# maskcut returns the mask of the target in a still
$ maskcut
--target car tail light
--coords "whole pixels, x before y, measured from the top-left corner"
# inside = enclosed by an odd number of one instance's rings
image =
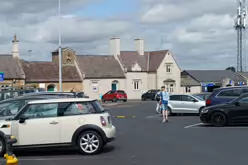
[[[207,99],[206,102],[206,106],[207,106],[211,104],[211,100],[209,99]]]
[[[106,126],[107,125],[106,121],[102,115],[100,118],[100,119],[102,126]]]

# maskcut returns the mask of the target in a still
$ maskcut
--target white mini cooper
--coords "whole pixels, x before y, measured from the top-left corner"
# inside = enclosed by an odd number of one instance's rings
[[[101,151],[104,145],[115,139],[116,129],[112,124],[111,117],[96,100],[87,98],[72,98],[68,99],[61,99],[39,100],[28,102],[12,119],[0,121],[0,154],[5,154],[6,146],[4,142],[4,135],[12,135],[16,137],[18,141],[14,146],[14,148],[44,147],[65,146],[67,145],[72,146],[77,146],[79,150],[82,154],[95,154]]]

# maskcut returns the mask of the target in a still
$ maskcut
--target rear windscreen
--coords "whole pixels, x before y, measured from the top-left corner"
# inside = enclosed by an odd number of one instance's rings
[[[117,93],[122,94],[126,94],[124,91],[118,90]]]

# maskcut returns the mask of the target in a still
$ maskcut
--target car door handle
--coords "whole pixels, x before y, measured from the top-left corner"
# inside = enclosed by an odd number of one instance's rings
[[[59,123],[60,122],[53,121],[49,123],[52,124],[54,125]]]

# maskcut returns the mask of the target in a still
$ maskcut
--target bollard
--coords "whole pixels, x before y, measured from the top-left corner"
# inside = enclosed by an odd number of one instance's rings
[[[17,142],[17,139],[13,136],[7,135],[5,136],[6,148],[6,155],[5,153],[4,157],[6,160],[6,165],[18,165],[18,160],[14,154],[13,153],[13,144]]]

